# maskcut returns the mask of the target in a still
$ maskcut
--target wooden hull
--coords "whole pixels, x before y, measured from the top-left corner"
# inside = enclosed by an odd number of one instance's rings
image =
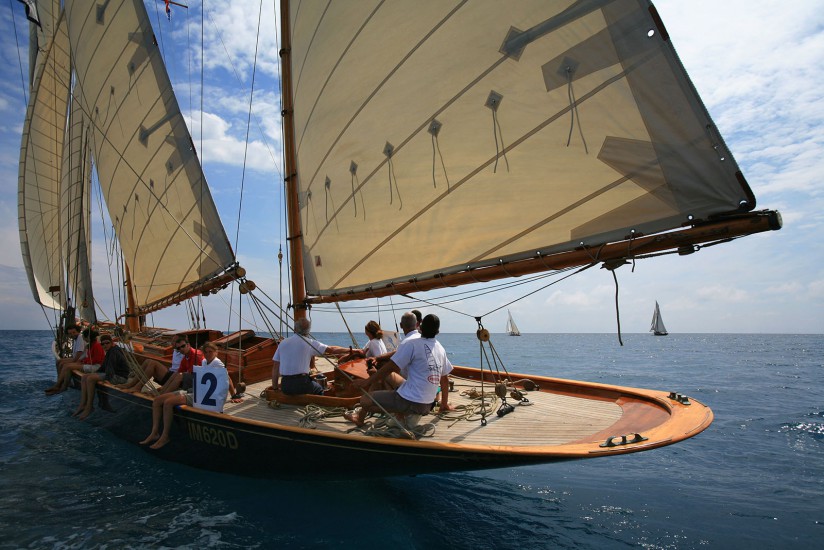
[[[512,374],[512,380],[529,379],[541,388],[528,394],[537,407],[515,407],[513,412],[504,416],[490,415],[488,425],[467,422],[457,427],[440,422],[437,437],[412,440],[376,437],[347,432],[353,425],[340,420],[313,429],[301,427],[295,420],[299,409],[283,406],[274,411],[263,399],[251,398],[222,415],[181,405],[175,412],[170,443],[158,451],[149,451],[161,458],[199,468],[252,477],[274,478],[311,476],[316,477],[351,478],[486,469],[608,456],[643,451],[675,443],[700,433],[712,423],[713,412],[704,405],[675,394],[542,377]],[[141,394],[125,394],[107,384],[101,384],[98,391],[106,396],[115,413],[97,411],[88,419],[135,445],[149,433],[151,425],[151,399]],[[475,369],[456,367],[455,374],[463,384],[480,384],[481,373]],[[563,403],[569,412],[550,412],[541,401]],[[600,419],[583,417],[599,408],[612,412]],[[579,401],[580,413],[568,408]],[[492,391],[488,381],[485,391]]]

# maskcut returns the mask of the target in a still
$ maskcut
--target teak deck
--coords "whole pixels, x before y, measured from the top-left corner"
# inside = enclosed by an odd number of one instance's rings
[[[420,424],[432,423],[436,428],[432,437],[423,438],[425,441],[488,446],[534,446],[559,445],[590,438],[617,423],[622,415],[622,408],[613,401],[595,401],[583,398],[535,391],[526,395],[532,405],[519,405],[511,398],[507,401],[514,406],[514,411],[500,418],[493,411],[487,418],[487,426],[481,426],[480,420],[467,420],[441,419],[431,414],[422,417]],[[237,418],[297,427],[302,416],[299,406],[281,404],[278,408],[271,408],[264,398],[248,397],[240,404],[227,402],[224,413]],[[344,434],[356,425],[338,416],[316,422],[315,430]],[[480,384],[472,380],[455,379],[455,391],[450,393],[450,405],[468,405],[472,400],[460,393],[473,387],[480,391]],[[247,387],[247,396],[257,396],[269,384],[264,382]],[[488,394],[494,390],[490,384],[486,384],[485,390]]]

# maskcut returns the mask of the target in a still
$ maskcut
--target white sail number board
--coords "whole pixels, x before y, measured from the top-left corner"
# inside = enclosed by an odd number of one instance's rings
[[[193,386],[194,398],[194,406],[197,408],[219,412],[223,412],[224,405],[226,400],[229,389],[229,379],[225,367],[197,366],[193,368],[194,376],[194,382]]]

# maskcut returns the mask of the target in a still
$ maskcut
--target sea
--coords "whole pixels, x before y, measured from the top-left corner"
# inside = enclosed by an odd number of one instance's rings
[[[342,470],[332,478],[316,479],[318,471],[335,471],[337,465],[319,453],[301,480],[262,480],[243,477],[244,464],[237,463],[238,475],[212,473],[161,460],[144,448],[123,442],[107,432],[70,416],[77,391],[46,398],[42,391],[55,379],[49,332],[2,331],[0,341],[0,548],[381,548],[404,549],[615,548],[824,548],[824,335],[672,334],[666,337],[624,333],[621,347],[615,334],[525,334],[520,337],[493,334],[492,343],[508,371],[675,391],[707,403],[715,413],[714,423],[698,436],[668,447],[627,455],[497,470],[353,480]],[[480,344],[473,334],[440,334],[453,364],[480,366]],[[327,344],[349,345],[348,334],[315,334]],[[148,434],[149,425],[134,428]]]

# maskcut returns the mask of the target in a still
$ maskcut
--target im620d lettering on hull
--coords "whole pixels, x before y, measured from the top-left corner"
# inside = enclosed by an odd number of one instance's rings
[[[204,426],[198,423],[188,422],[188,430],[190,438],[194,440],[226,448],[237,449],[239,445],[236,437],[233,432],[209,426]]]

